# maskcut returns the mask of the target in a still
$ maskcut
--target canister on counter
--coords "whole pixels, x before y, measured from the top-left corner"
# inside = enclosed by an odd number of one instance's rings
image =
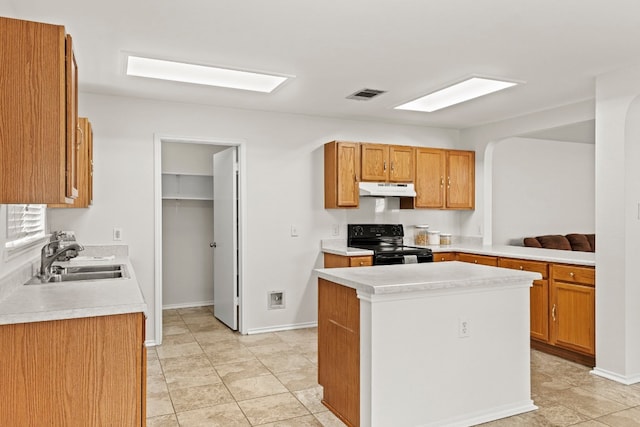
[[[440,236],[440,245],[451,245],[452,239],[452,235],[449,233],[441,233]]]
[[[440,243],[440,231],[428,231],[428,245],[439,245]]]
[[[428,231],[429,225],[416,225],[415,227],[414,240],[414,244],[419,245],[425,246],[428,245]]]

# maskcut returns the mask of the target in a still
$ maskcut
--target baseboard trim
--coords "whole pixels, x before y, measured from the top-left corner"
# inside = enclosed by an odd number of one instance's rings
[[[607,379],[612,380],[625,385],[630,385],[640,383],[640,374],[630,375],[632,376],[626,376],[615,373],[611,371],[605,370],[597,367],[590,371],[590,373]]]
[[[472,425],[476,425],[509,417],[536,410],[539,408],[530,400],[525,402],[521,402],[474,413],[464,415],[453,418],[425,424],[424,427],[433,427],[446,425],[452,427],[463,427]]]
[[[175,304],[171,304],[163,305],[162,309],[164,310],[169,309],[173,309],[190,308],[197,307],[214,305],[214,300],[209,300],[211,301],[202,301],[185,303]]]
[[[289,330],[302,329],[308,328],[317,327],[317,321],[315,322],[310,322],[294,324],[273,326],[274,327],[252,328],[248,329],[247,332],[248,335],[264,333],[273,332],[285,331]]]

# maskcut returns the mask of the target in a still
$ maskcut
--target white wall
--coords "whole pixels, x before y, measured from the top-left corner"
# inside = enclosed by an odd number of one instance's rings
[[[270,113],[229,109],[80,93],[80,115],[90,117],[94,129],[95,187],[94,206],[85,210],[59,210],[51,214],[52,227],[76,230],[79,241],[87,243],[111,243],[112,227],[123,228],[123,243],[129,245],[131,259],[150,310],[147,326],[148,338],[154,336],[154,223],[153,150],[154,134],[199,138],[218,138],[246,141],[247,191],[247,241],[245,265],[245,330],[252,332],[291,325],[311,324],[317,320],[316,282],[311,269],[321,266],[320,239],[332,238],[331,224],[340,224],[344,231],[348,219],[376,220],[375,213],[367,203],[363,204],[362,214],[346,210],[325,210],[323,206],[323,144],[335,139],[456,148],[459,132],[454,130]],[[420,211],[389,213],[412,224],[437,221],[454,234],[458,233],[456,212]],[[282,310],[267,310],[267,293],[271,290],[285,290],[287,307]],[[297,224],[299,237],[290,237],[290,224]]]
[[[176,200],[168,199],[163,201],[163,225],[162,229],[163,255],[163,307],[185,307],[211,304],[213,300],[213,249],[209,246],[213,239],[213,202],[196,200]]]
[[[591,100],[551,109],[524,116],[462,130],[460,134],[460,148],[476,150],[476,210],[468,212],[462,212],[460,216],[461,234],[466,235],[482,235],[485,243],[492,244],[492,190],[493,186],[491,182],[493,166],[492,161],[494,144],[506,139],[542,130],[556,128],[593,119],[595,115],[595,102]]]
[[[595,146],[591,144],[576,143],[520,138],[511,138],[499,142],[495,147],[493,153],[493,194],[492,215],[493,243],[522,245],[522,238],[547,234],[595,233]]]

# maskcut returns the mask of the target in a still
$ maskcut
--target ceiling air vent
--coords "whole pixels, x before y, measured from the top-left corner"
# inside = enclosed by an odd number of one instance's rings
[[[377,96],[386,92],[387,91],[372,89],[365,88],[365,89],[360,90],[346,97],[347,99],[362,100],[369,100]]]

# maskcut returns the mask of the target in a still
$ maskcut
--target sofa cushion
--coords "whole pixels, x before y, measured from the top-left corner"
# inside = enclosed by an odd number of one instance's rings
[[[569,234],[565,236],[569,240],[572,250],[576,251],[591,252],[593,251],[590,243],[585,234]]]
[[[568,250],[573,250],[569,241],[565,236],[559,235],[546,235],[544,236],[538,236],[536,237],[539,242],[543,248],[551,249]]]
[[[524,245],[527,247],[533,247],[542,248],[542,246],[538,240],[534,237],[526,237],[528,238],[524,238]]]

